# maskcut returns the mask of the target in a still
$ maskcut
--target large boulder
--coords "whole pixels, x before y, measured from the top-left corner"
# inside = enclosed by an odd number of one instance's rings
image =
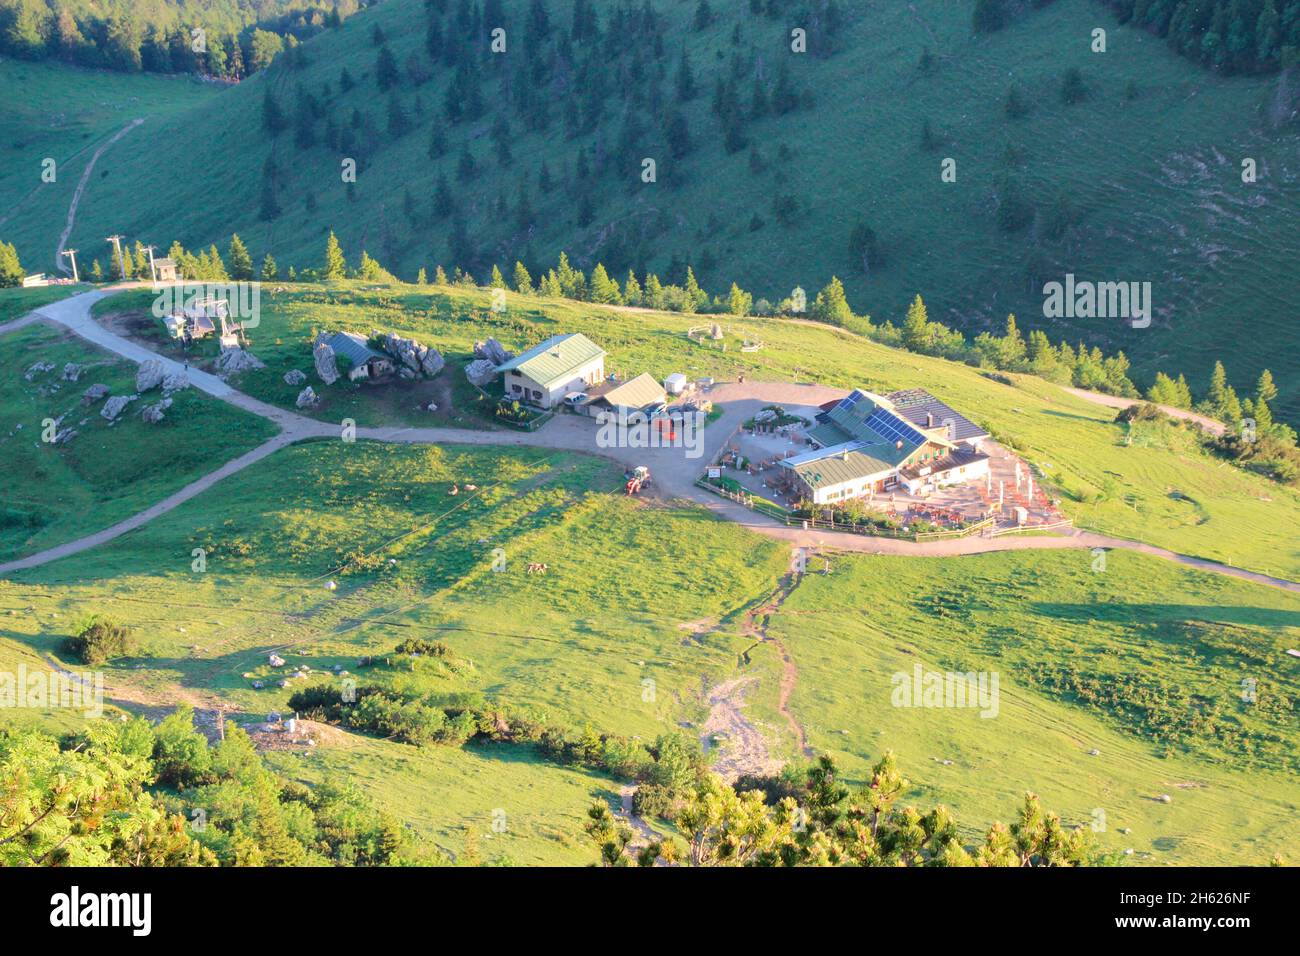
[[[326,385],[333,385],[340,376],[337,366],[334,351],[331,346],[322,341],[318,341],[314,348],[313,357],[316,373]]]
[[[164,398],[158,402],[147,406],[142,410],[141,415],[142,419],[147,423],[156,424],[160,422],[164,419],[166,410],[172,406],[173,402],[172,398]]]
[[[500,342],[494,338],[490,337],[484,342],[476,342],[474,346],[474,354],[476,358],[490,361],[495,365],[501,365],[513,358],[513,354],[504,348]]]
[[[136,379],[136,393],[144,393],[160,385],[164,379],[165,373],[163,362],[157,359],[148,359],[141,363],[138,369]]]
[[[162,387],[164,396],[174,392],[186,389],[190,386],[190,384],[187,374],[183,371],[169,373],[163,378]]]
[[[89,405],[106,398],[111,391],[107,385],[100,383],[96,383],[87,388],[83,394],[83,403]]]
[[[495,379],[497,375],[496,363],[486,359],[479,359],[468,363],[465,367],[465,373],[470,382],[476,386],[483,387]]]
[[[297,386],[303,384],[306,380],[306,374],[296,368],[284,374],[284,379],[285,383],[292,386]]]
[[[251,370],[265,368],[264,364],[251,353],[241,348],[223,349],[216,362],[218,373],[223,377]]]
[[[115,421],[128,404],[139,396],[133,395],[129,396],[113,396],[107,399],[101,411],[101,416],[110,421]]]
[[[84,369],[83,365],[76,363],[70,362],[65,364],[62,375],[62,378],[67,381],[74,382],[78,381]]]
[[[318,401],[318,397],[311,386],[307,386],[298,394],[295,405],[300,409],[314,407]]]
[[[436,349],[429,347],[421,354],[420,359],[421,369],[426,376],[432,377],[438,374],[445,366],[445,359]]]

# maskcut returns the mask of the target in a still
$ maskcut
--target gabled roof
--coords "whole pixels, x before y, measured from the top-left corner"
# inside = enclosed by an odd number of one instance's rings
[[[866,446],[858,442],[849,442],[841,445],[806,453],[782,460],[778,464],[793,471],[811,487],[835,485],[892,472],[902,459],[893,445]]]
[[[642,374],[607,391],[597,399],[616,407],[620,406],[633,409],[639,409],[658,402],[664,402],[666,395],[663,386],[652,376],[647,373]]]
[[[958,441],[988,437],[988,432],[955,411],[949,406],[922,388],[895,391],[887,397],[898,414],[920,428],[927,428],[927,415],[931,416],[936,428],[950,422],[948,436],[949,440]]]
[[[326,343],[332,348],[336,355],[344,357],[351,361],[354,367],[358,367],[374,359],[388,359],[389,357],[369,347],[365,338],[355,333],[347,332],[336,332],[327,339]]]
[[[565,383],[578,368],[607,353],[580,332],[554,336],[497,367],[498,372],[517,371],[548,389]]]
[[[980,452],[973,452],[954,449],[942,458],[900,469],[899,474],[906,479],[913,480],[922,477],[940,475],[955,468],[972,464],[990,459],[987,454]],[[924,470],[926,475],[920,474]]]

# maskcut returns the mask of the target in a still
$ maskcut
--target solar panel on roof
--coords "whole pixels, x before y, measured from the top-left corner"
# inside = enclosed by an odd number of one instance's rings
[[[853,408],[859,401],[865,397],[865,394],[859,390],[854,390],[850,395],[843,400],[841,407],[846,410]]]
[[[900,440],[919,445],[924,444],[926,440],[924,436],[904,420],[882,408],[877,408],[866,421],[866,425],[878,434],[892,442]]]

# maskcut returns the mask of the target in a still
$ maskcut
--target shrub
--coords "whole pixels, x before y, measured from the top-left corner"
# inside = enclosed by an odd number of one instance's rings
[[[134,650],[135,644],[127,628],[107,618],[93,617],[76,636],[69,638],[64,642],[63,649],[65,653],[76,658],[86,665],[96,666],[114,658],[126,656]]]

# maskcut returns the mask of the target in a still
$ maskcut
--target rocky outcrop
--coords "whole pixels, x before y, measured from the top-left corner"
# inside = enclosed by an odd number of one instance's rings
[[[137,398],[137,394],[128,396],[113,396],[107,399],[101,411],[101,416],[110,421],[115,421],[129,403]]]
[[[39,361],[29,366],[23,377],[29,382],[34,380],[37,376],[53,370],[55,367],[54,363],[45,361]]]
[[[486,359],[479,359],[468,363],[465,367],[465,373],[470,382],[479,387],[483,387],[495,379],[497,375],[496,363]]]
[[[136,379],[136,393],[144,393],[156,387],[162,383],[165,373],[163,363],[157,359],[148,359],[141,363],[138,369]]]
[[[92,404],[103,399],[109,395],[110,390],[107,385],[100,383],[93,384],[84,391],[82,400],[84,404]]]
[[[184,371],[168,373],[164,378],[162,384],[163,393],[165,395],[188,388],[190,384],[187,374]]]
[[[445,366],[445,358],[435,349],[424,345],[412,339],[400,337],[393,333],[383,333],[377,330],[372,330],[371,337],[380,343],[382,350],[411,372],[429,377],[437,375]]]
[[[318,397],[311,386],[307,386],[298,395],[295,403],[297,408],[301,409],[313,407],[318,403]]]
[[[292,386],[302,385],[306,380],[306,374],[299,370],[293,369],[286,373],[283,378],[285,383]]]
[[[58,430],[52,440],[52,444],[66,444],[76,437],[78,433],[75,429],[69,427]]]
[[[65,364],[62,374],[62,378],[67,381],[72,382],[78,381],[84,369],[83,365],[76,363],[70,362]]]
[[[223,377],[251,370],[265,368],[264,364],[251,353],[241,348],[223,349],[216,362],[218,374]]]
[[[316,372],[319,378],[327,385],[333,385],[340,377],[338,371],[334,352],[331,346],[318,337],[313,350],[313,359]]]
[[[514,354],[504,348],[500,342],[494,338],[490,337],[484,342],[476,342],[474,346],[474,354],[476,358],[490,361],[495,365],[501,365],[513,358]]]
[[[142,410],[141,415],[142,419],[147,423],[156,424],[160,422],[164,419],[166,410],[172,406],[173,402],[172,398],[164,398],[158,402],[147,406]]]

